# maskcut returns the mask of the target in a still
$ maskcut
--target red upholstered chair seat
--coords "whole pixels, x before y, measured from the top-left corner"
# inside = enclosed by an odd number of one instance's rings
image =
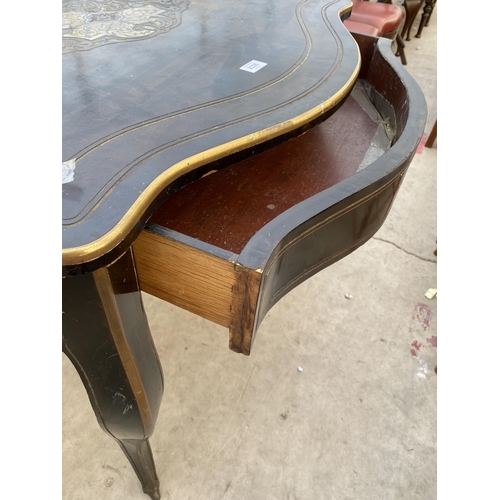
[[[398,49],[396,55],[401,57],[402,64],[406,66],[406,57],[404,53],[404,44],[398,30],[402,24],[405,14],[402,8],[394,5],[376,2],[365,2],[361,0],[353,0],[353,5],[350,17],[343,22],[349,31],[360,33],[371,36],[385,37],[396,41]]]
[[[360,33],[371,36],[375,36],[380,37],[382,32],[377,28],[368,24],[363,23],[354,21],[350,18],[346,20],[345,19],[344,24],[348,30]]]
[[[378,29],[382,36],[395,31],[398,29],[404,17],[404,12],[400,7],[390,4],[365,2],[361,1],[354,1],[350,18],[349,19],[350,21],[369,25]]]

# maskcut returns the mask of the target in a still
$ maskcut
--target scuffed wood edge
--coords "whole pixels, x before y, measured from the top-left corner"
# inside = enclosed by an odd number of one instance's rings
[[[189,245],[144,229],[133,246],[138,278],[141,290],[229,329],[229,348],[235,352],[250,355],[258,298],[262,274],[260,270],[255,270],[247,268]]]
[[[236,274],[236,282],[234,286],[234,299],[231,323],[229,326],[229,348],[235,352],[241,353],[245,355],[250,355],[255,327],[257,306],[262,276],[261,270],[253,270],[240,265],[236,264],[235,268]]]

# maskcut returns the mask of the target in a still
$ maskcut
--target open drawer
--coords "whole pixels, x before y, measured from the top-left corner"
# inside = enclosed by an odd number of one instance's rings
[[[258,326],[269,309],[290,290],[319,271],[349,254],[373,236],[385,220],[424,131],[426,116],[426,104],[421,90],[391,51],[389,40],[353,34],[360,48],[362,65],[356,86],[347,100],[332,116],[301,135],[264,152],[230,165],[220,161],[207,166],[204,177],[189,183],[169,197],[153,215],[133,246],[140,286],[146,292],[229,328],[229,345],[232,350],[248,355]]]

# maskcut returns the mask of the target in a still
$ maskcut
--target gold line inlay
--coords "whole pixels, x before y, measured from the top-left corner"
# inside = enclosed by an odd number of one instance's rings
[[[113,338],[132,390],[137,402],[138,408],[144,428],[146,438],[154,427],[153,420],[149,403],[138,369],[128,344],[113,290],[107,268],[101,268],[94,272],[94,279],[98,293],[101,298],[110,329]]]
[[[296,129],[322,115],[333,107],[347,96],[357,77],[361,66],[361,58],[359,48],[357,46],[357,63],[353,72],[339,91],[319,105],[301,114],[294,118],[212,148],[206,151],[194,155],[174,165],[160,175],[145,189],[118,223],[107,233],[93,242],[81,246],[63,249],[62,254],[62,266],[77,265],[94,260],[108,252],[121,243],[137,223],[146,209],[163,190],[177,178],[199,167],[224,157],[262,143]],[[351,8],[352,4],[348,4],[344,9],[339,10],[339,16]]]

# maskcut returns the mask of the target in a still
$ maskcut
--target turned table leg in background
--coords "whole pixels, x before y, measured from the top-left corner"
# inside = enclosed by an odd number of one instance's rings
[[[425,4],[422,15],[420,23],[417,34],[415,36],[416,38],[420,38],[424,26],[428,26],[428,24],[430,17],[432,13],[437,0],[425,0]]]
[[[133,467],[143,487],[143,491],[155,500],[160,498],[159,483],[148,438],[152,435],[163,392],[163,377],[161,367],[150,332],[139,289],[132,252],[131,249],[110,267],[100,269],[92,273],[63,279],[63,350],[75,366],[82,380],[101,428],[117,441]]]

